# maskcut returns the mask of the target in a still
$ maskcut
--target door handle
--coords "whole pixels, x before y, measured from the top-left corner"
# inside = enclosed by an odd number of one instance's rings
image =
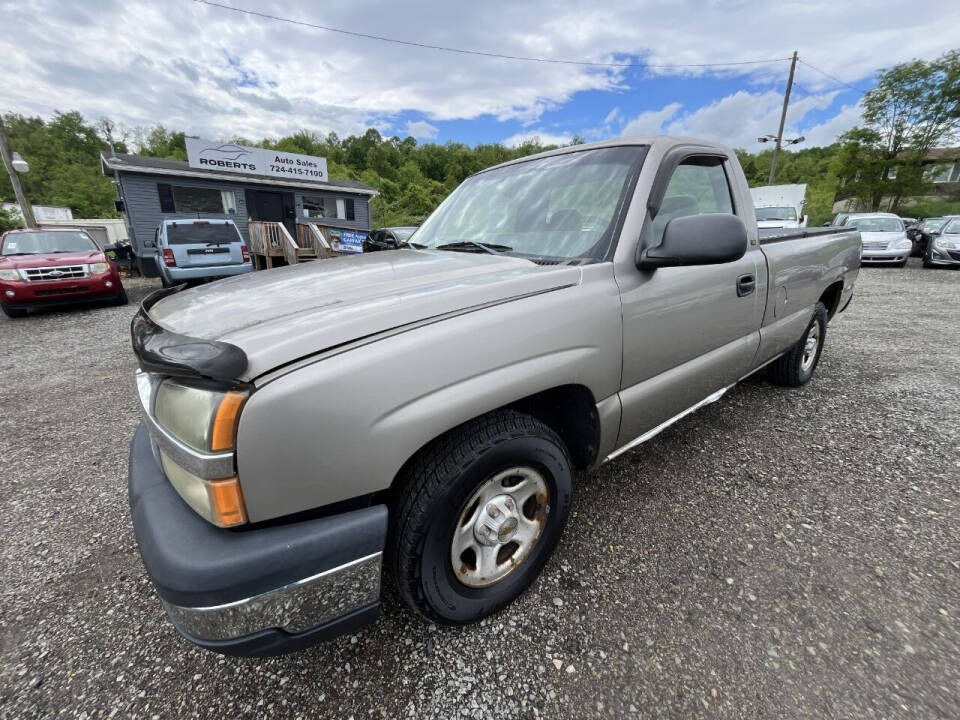
[[[755,291],[756,285],[756,281],[753,274],[748,274],[739,277],[737,280],[737,296],[742,297],[751,294]]]

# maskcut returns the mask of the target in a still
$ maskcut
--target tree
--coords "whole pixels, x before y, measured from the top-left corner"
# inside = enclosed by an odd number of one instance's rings
[[[925,188],[921,165],[932,147],[955,141],[960,131],[960,51],[954,50],[931,62],[917,60],[897,65],[880,73],[876,86],[865,95],[862,104],[865,127],[856,127],[840,137],[841,149],[835,168],[844,183],[843,194],[858,198],[873,210],[879,210],[884,198],[888,199],[889,209],[895,213],[904,197],[921,194]]]

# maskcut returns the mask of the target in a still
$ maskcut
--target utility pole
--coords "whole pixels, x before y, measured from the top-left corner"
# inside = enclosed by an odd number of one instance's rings
[[[26,226],[31,228],[36,226],[36,222],[33,214],[32,207],[26,199],[20,184],[19,174],[13,165],[13,161],[8,146],[5,127],[0,117],[0,154],[9,177],[17,200],[21,210]]]
[[[797,51],[793,51],[787,86],[784,98],[778,133],[774,150],[768,184],[773,185],[775,181],[778,157],[782,142],[786,116],[789,102],[798,55]]]

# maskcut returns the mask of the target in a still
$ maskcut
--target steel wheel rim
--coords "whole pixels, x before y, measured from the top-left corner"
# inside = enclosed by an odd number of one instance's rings
[[[484,480],[469,497],[458,516],[451,543],[450,558],[454,573],[459,581],[468,587],[483,588],[501,581],[515,571],[530,555],[543,534],[550,511],[548,487],[544,475],[530,466],[518,466],[498,473]]]
[[[820,322],[814,321],[806,336],[803,356],[801,363],[801,370],[805,372],[811,369],[816,358],[820,339]]]

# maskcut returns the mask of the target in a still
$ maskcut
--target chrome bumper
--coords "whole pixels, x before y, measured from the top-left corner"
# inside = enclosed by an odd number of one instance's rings
[[[279,629],[291,634],[300,634],[379,601],[382,553],[378,552],[332,569],[259,595],[223,605],[207,607],[185,607],[162,601],[167,613],[179,628],[198,638],[206,640],[231,640],[269,629]]]

